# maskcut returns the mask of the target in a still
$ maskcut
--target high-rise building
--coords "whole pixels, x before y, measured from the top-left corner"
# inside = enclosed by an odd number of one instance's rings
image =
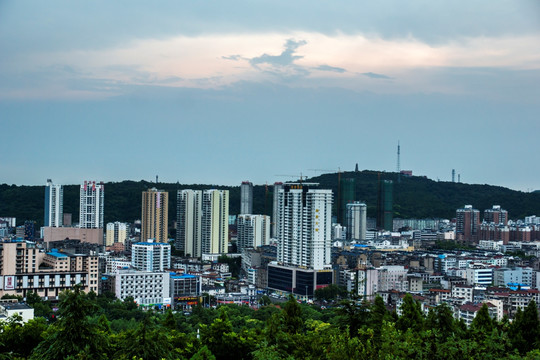
[[[377,228],[382,229],[389,231],[393,230],[393,180],[379,180],[377,212]]]
[[[278,262],[287,265],[297,266],[320,270],[326,268],[331,262],[331,224],[333,195],[331,190],[314,189],[319,184],[299,183],[286,183],[283,188],[278,191],[278,215],[279,221],[277,258]]]
[[[503,209],[502,209],[500,205],[493,205],[492,209],[486,209],[484,212],[484,222],[491,223],[507,225],[508,223],[508,211]]]
[[[148,241],[150,242],[140,242],[132,245],[132,266],[137,269],[143,271],[164,271],[170,268],[171,256],[171,246],[168,244],[154,242]]]
[[[279,190],[284,188],[283,187],[283,183],[279,182],[275,182],[273,186],[273,202],[272,217],[271,234],[272,238],[276,238],[277,236],[278,231],[277,230],[279,226],[278,207],[279,202],[278,201]]]
[[[457,209],[456,214],[456,239],[463,241],[473,241],[473,242],[478,240],[478,234],[480,227],[480,215],[479,210],[473,209],[472,205],[466,205],[461,209]]]
[[[201,245],[202,253],[211,254],[223,254],[228,252],[228,230],[229,208],[229,190],[214,190],[205,190],[202,194],[202,208],[201,231]]]
[[[344,226],[346,225],[347,217],[347,204],[351,203],[355,201],[355,178],[346,178],[340,179],[339,186],[339,201],[338,205],[339,207],[337,215],[337,222]]]
[[[202,190],[188,190],[179,190],[177,193],[177,226],[175,246],[177,250],[183,251],[185,256],[199,257],[202,255],[201,238],[202,204]]]
[[[367,207],[366,203],[356,202],[346,204],[346,212],[347,240],[366,240],[367,220]]]
[[[79,228],[104,228],[104,182],[97,183],[94,181],[84,181],[80,188],[80,213]]]
[[[112,223],[107,223],[106,228],[106,246],[110,246],[114,244],[119,242],[124,244],[128,236],[129,229],[129,225],[127,223],[117,222]]]
[[[268,244],[270,237],[270,217],[265,215],[258,215],[242,214],[238,216],[237,223],[237,239],[238,252],[241,253],[243,249],[251,249]]]
[[[63,226],[63,189],[62,185],[54,185],[51,179],[48,179],[45,188],[45,198],[44,221],[44,227],[59,227]]]
[[[142,193],[142,207],[141,230],[141,240],[145,241],[152,238],[155,242],[163,243],[167,243],[168,239],[168,192],[154,188]]]
[[[253,212],[253,185],[251,182],[245,181],[241,184],[240,190],[241,194],[240,213],[241,214],[252,214]]]

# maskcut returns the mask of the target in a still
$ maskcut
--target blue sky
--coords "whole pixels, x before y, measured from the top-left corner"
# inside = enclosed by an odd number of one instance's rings
[[[74,184],[87,179],[110,181],[153,179],[157,173],[162,181],[235,185],[246,179],[258,184],[289,180],[276,174],[318,175],[309,169],[352,170],[357,162],[360,169],[396,171],[396,142],[401,142],[401,168],[448,182],[454,168],[464,182],[494,184],[525,191],[539,188],[538,135],[540,128],[540,5],[537,1],[477,1],[471,4],[424,1],[384,1],[365,4],[351,1],[207,1],[203,2],[165,1],[154,3],[139,1],[0,1],[0,124],[2,128],[0,183],[42,184],[50,177],[57,183]]]

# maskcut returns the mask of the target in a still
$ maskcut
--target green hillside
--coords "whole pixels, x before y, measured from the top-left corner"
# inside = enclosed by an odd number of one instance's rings
[[[394,180],[394,216],[404,218],[455,217],[455,210],[467,203],[482,211],[496,204],[508,210],[511,219],[517,219],[529,215],[540,215],[540,193],[526,193],[501,187],[486,185],[474,185],[446,182],[438,182],[422,177],[401,177],[401,182],[397,183],[397,173],[380,173],[381,179]],[[124,181],[105,184],[105,222],[118,221],[130,222],[141,218],[141,192],[156,185],[145,181]],[[1,184],[0,189],[0,216],[13,216],[17,218],[17,223],[21,224],[26,220],[36,220],[39,226],[43,224],[44,208],[44,186],[21,186]],[[368,204],[368,216],[374,217],[377,198],[377,181],[379,173],[371,171],[344,172],[339,175],[342,179],[354,177],[356,186],[356,199],[364,201]],[[182,189],[209,189],[213,188],[230,190],[230,214],[237,214],[239,210],[240,198],[239,186],[233,187],[210,185],[197,185],[160,183],[158,188],[169,192],[169,213],[170,225],[176,218],[176,191]],[[254,189],[254,213],[272,214],[272,186],[256,185]],[[79,203],[79,185],[65,185],[64,190],[64,213],[73,213],[73,221],[78,223]],[[321,175],[304,181],[320,183],[320,188],[332,188],[337,204],[337,193],[338,173]]]

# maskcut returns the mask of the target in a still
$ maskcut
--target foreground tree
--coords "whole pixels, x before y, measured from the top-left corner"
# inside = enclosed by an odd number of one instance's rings
[[[46,332],[46,338],[34,350],[30,358],[33,359],[48,360],[65,359],[71,356],[81,358],[104,359],[109,359],[108,350],[109,346],[108,339],[98,327],[98,325],[90,322],[88,317],[96,311],[95,306],[80,289],[77,285],[73,291],[69,291],[62,293],[58,314],[58,319]]]

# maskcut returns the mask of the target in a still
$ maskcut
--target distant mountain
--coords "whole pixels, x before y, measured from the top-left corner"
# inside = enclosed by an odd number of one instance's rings
[[[334,213],[337,207],[337,190],[338,178],[355,178],[355,199],[365,201],[368,206],[368,216],[375,217],[377,198],[377,183],[379,175],[382,180],[394,180],[394,217],[411,218],[455,218],[455,210],[469,203],[481,211],[497,204],[508,210],[510,219],[519,219],[529,215],[540,215],[540,192],[526,193],[489,185],[475,185],[447,182],[438,182],[422,177],[411,177],[401,176],[401,180],[398,184],[397,174],[371,171],[325,174],[305,180],[307,182],[319,182],[321,188],[333,189],[334,195]],[[118,221],[131,222],[141,217],[142,191],[152,187],[157,187],[155,183],[144,181],[124,181],[105,184],[105,222]],[[0,216],[13,216],[17,218],[17,223],[21,224],[26,220],[36,220],[39,226],[43,225],[44,207],[44,186],[21,186],[1,184],[0,189]],[[176,191],[182,189],[230,189],[230,215],[238,214],[240,202],[240,186],[231,187],[212,185],[158,183],[158,188],[169,192],[169,222],[171,227],[176,218]],[[271,215],[273,186],[258,185],[254,187],[254,213]],[[64,213],[72,213],[74,222],[78,222],[79,210],[79,185],[64,185]]]

